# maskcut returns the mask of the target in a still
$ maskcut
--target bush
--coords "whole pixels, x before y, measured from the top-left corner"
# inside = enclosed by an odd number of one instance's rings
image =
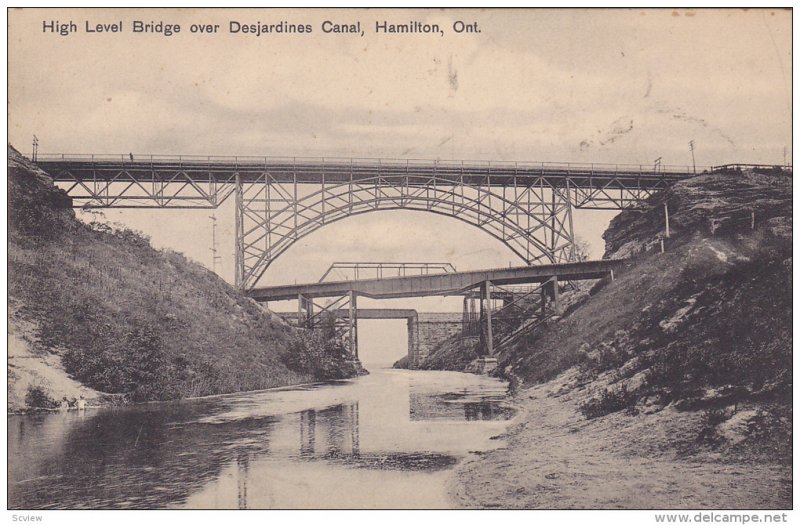
[[[751,418],[747,424],[747,432],[748,438],[761,442],[768,441],[776,436],[791,436],[792,430],[792,411],[790,406],[779,405],[771,405],[758,409],[756,415]]]
[[[701,420],[704,426],[709,427],[715,427],[727,420],[733,415],[725,409],[717,408],[711,408],[704,411],[701,417]]]
[[[632,346],[628,332],[624,330],[616,330],[613,340],[606,342],[601,342],[595,350],[587,343],[583,343],[580,348],[580,352],[583,359],[581,366],[582,377],[588,380],[596,378],[600,373],[609,370],[618,370],[634,356]]]
[[[111,340],[107,338],[89,349],[71,348],[64,353],[63,360],[67,372],[82,382],[105,392],[133,394],[135,400],[154,399],[153,392],[163,390],[172,382],[173,368],[166,358],[160,337],[151,329],[138,327],[131,330],[121,339]],[[169,398],[173,396],[166,394],[160,398]]]
[[[586,418],[590,419],[613,413],[632,406],[636,400],[636,396],[634,392],[628,391],[627,386],[623,385],[611,388],[606,388],[599,397],[593,398],[582,404],[579,409]]]
[[[287,366],[291,369],[301,373],[310,373],[314,379],[320,381],[352,377],[353,368],[350,362],[351,357],[341,336],[337,333],[334,319],[330,318],[313,330],[300,330],[289,345],[289,354],[287,358]]]
[[[36,386],[30,385],[27,390],[25,401],[26,405],[31,408],[54,408],[58,406],[56,400],[52,399],[44,388],[38,385]]]
[[[729,419],[733,414],[723,408],[711,408],[704,411],[701,416],[701,428],[697,438],[698,442],[702,442],[714,446],[719,445],[723,440],[718,433],[717,428],[720,424]]]

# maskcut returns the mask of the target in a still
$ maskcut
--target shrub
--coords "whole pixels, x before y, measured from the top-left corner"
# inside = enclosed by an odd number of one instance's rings
[[[632,406],[636,399],[635,393],[628,391],[627,386],[623,384],[619,386],[606,388],[599,396],[588,400],[579,407],[580,411],[587,419],[591,419],[619,411],[628,407]]]
[[[155,332],[148,328],[137,327],[126,333],[123,338],[114,340],[106,338],[88,349],[72,348],[64,353],[63,360],[66,370],[82,382],[100,390],[111,393],[133,393],[135,399],[152,399],[152,392],[158,390],[157,386],[168,385],[171,381],[171,368],[165,356],[161,339]]]
[[[725,409],[717,408],[711,408],[704,411],[701,417],[701,420],[704,426],[711,427],[715,427],[730,418],[732,414]]]
[[[287,365],[290,369],[303,373],[310,373],[315,380],[323,380],[342,379],[352,376],[352,366],[350,362],[350,355],[343,340],[336,330],[335,325],[335,320],[331,317],[314,330],[305,330],[299,331],[289,345],[289,354],[287,358]]]
[[[727,420],[734,414],[723,408],[711,408],[704,411],[701,416],[701,428],[697,438],[698,442],[703,442],[714,446],[719,445],[723,440],[718,433],[717,429],[718,425]]]
[[[58,403],[50,397],[46,390],[42,386],[36,385],[30,385],[27,390],[25,402],[28,407],[35,408],[54,408],[58,406]]]
[[[778,405],[773,405],[758,409],[756,415],[751,418],[747,424],[747,432],[748,438],[761,442],[767,441],[777,435],[791,435],[791,408],[786,406]]]

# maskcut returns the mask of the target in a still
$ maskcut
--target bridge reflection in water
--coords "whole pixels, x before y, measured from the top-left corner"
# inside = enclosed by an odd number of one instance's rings
[[[208,501],[226,502],[237,501],[239,508],[277,507],[281,501],[293,501],[293,506],[314,507],[316,502],[311,499],[301,502],[298,495],[317,493],[315,489],[321,484],[330,497],[352,497],[342,493],[350,478],[382,479],[386,476],[432,475],[452,467],[465,451],[454,450],[444,442],[449,429],[454,430],[467,422],[486,421],[486,439],[513,416],[513,410],[504,404],[505,383],[472,376],[462,379],[451,373],[447,381],[457,380],[443,389],[440,384],[411,380],[403,397],[374,390],[368,398],[305,410],[283,416],[281,425],[275,426],[270,434],[270,452],[266,456],[260,452],[237,458],[235,467],[223,472],[213,484],[187,502],[188,507],[205,507]],[[247,501],[254,489],[259,494],[254,501]],[[374,488],[365,486],[366,495]],[[258,468],[250,468],[255,460]]]
[[[73,412],[9,417],[8,508],[44,509],[49,508],[346,508],[415,506],[430,508],[446,506],[445,470],[472,450],[484,450],[498,444],[489,438],[505,429],[506,409],[501,408],[505,383],[488,378],[458,373],[377,370],[356,380],[274,391],[239,394],[181,402],[92,410],[82,415]],[[407,502],[397,501],[396,494],[414,494]]]

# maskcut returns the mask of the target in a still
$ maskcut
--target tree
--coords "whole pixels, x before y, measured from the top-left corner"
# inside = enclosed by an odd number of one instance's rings
[[[575,260],[579,262],[585,261],[590,259],[592,252],[591,246],[588,241],[580,237],[576,236],[574,242],[575,256]]]

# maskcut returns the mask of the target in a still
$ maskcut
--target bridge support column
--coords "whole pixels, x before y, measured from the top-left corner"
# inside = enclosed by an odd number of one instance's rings
[[[492,316],[491,281],[486,280],[481,284],[481,317],[483,328],[481,331],[482,339],[481,344],[486,356],[493,356],[493,341]]]
[[[541,314],[543,318],[546,313],[546,308],[548,296],[552,299],[553,311],[557,314],[561,314],[560,294],[559,290],[558,277],[554,276],[541,286]]]
[[[552,283],[553,305],[554,310],[557,315],[561,315],[560,295],[558,277],[554,276],[551,281]]]
[[[407,318],[408,338],[408,365],[411,370],[417,368],[421,359],[420,352],[420,343],[418,317],[415,313]]]
[[[304,328],[313,329],[314,305],[314,301],[302,294],[298,294],[298,325]]]
[[[245,270],[244,251],[244,205],[241,180],[240,176],[237,172],[235,175],[235,267],[235,286],[244,291],[244,285],[243,283]]]
[[[545,282],[540,288],[541,295],[540,302],[541,307],[541,311],[540,315],[542,319],[546,316],[547,293],[547,285]]]
[[[348,325],[348,329],[350,353],[354,359],[359,359],[358,350],[358,338],[357,333],[358,329],[357,314],[357,294],[351,290],[349,293],[349,306]]]
[[[476,302],[476,298],[468,295],[464,297],[462,320],[462,337],[473,337],[480,334],[482,330],[481,325],[481,320],[482,310]]]

